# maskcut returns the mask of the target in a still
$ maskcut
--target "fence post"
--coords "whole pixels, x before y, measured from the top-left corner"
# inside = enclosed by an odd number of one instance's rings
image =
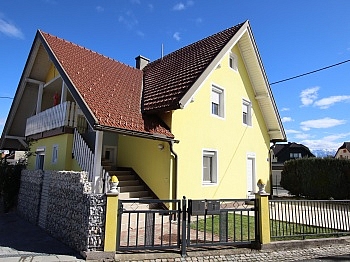
[[[258,214],[259,218],[258,221],[258,226],[257,230],[259,230],[259,242],[261,248],[261,245],[270,243],[270,226],[269,205],[269,194],[262,192],[255,194],[257,203],[258,205]]]
[[[187,212],[186,207],[186,198],[184,195],[181,204],[182,202],[182,221],[181,226],[182,230],[181,235],[182,236],[181,243],[181,256],[184,257],[186,256],[187,240],[186,232],[186,228],[187,224],[186,219]],[[190,226],[189,224],[188,226]]]
[[[117,228],[117,222],[118,200],[119,192],[112,192],[110,191],[106,193],[107,199],[106,213],[105,230],[104,251],[107,252],[115,252],[116,250]]]

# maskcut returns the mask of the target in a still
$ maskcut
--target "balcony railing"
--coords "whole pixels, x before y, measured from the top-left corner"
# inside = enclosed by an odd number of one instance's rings
[[[71,127],[75,127],[81,130],[80,124],[78,123],[82,122],[87,123],[81,113],[81,111],[77,105],[73,102],[68,101],[48,109],[42,112],[27,119],[25,136],[28,136],[51,130],[60,127],[66,126]]]

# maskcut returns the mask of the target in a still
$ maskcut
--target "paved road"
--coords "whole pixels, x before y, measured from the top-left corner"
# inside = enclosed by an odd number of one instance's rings
[[[46,234],[46,232],[39,227],[35,226],[16,215],[17,214],[13,212],[6,214],[0,214],[0,261],[12,262],[23,261],[21,262],[30,261],[48,261],[52,262],[59,261],[71,262],[76,261],[84,261],[77,252],[73,250],[59,241]]]

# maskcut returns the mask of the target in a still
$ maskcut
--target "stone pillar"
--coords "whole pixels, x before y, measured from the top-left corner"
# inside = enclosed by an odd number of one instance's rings
[[[262,245],[270,243],[270,226],[269,205],[269,194],[265,193],[257,193],[255,194],[258,207],[259,220],[258,222],[259,238],[260,245]]]
[[[116,250],[117,228],[118,204],[118,200],[119,192],[110,192],[106,193],[107,198],[106,213],[105,230],[104,251],[105,252],[114,252],[114,254]]]

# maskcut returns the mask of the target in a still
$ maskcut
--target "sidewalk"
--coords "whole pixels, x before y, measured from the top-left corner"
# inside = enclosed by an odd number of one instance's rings
[[[5,262],[30,261],[34,262],[44,261],[52,262],[61,261],[69,262],[78,261],[85,261],[78,253],[62,243],[48,235],[45,231],[17,216],[15,212],[4,214],[0,214],[0,261]]]
[[[318,240],[290,241],[274,243],[266,247],[262,250],[254,250],[246,248],[219,248],[202,251],[189,251],[187,257],[183,258],[177,253],[146,252],[137,254],[116,254],[116,261],[149,261],[155,262],[178,261],[265,261],[311,261],[310,259],[325,257],[334,257],[334,260],[324,260],[327,261],[349,261],[350,257],[350,238],[336,238],[338,239]],[[57,240],[51,237],[43,230],[19,217],[15,212],[5,214],[0,214],[0,262],[62,262],[85,261],[78,253]],[[339,258],[342,254],[347,256]]]

